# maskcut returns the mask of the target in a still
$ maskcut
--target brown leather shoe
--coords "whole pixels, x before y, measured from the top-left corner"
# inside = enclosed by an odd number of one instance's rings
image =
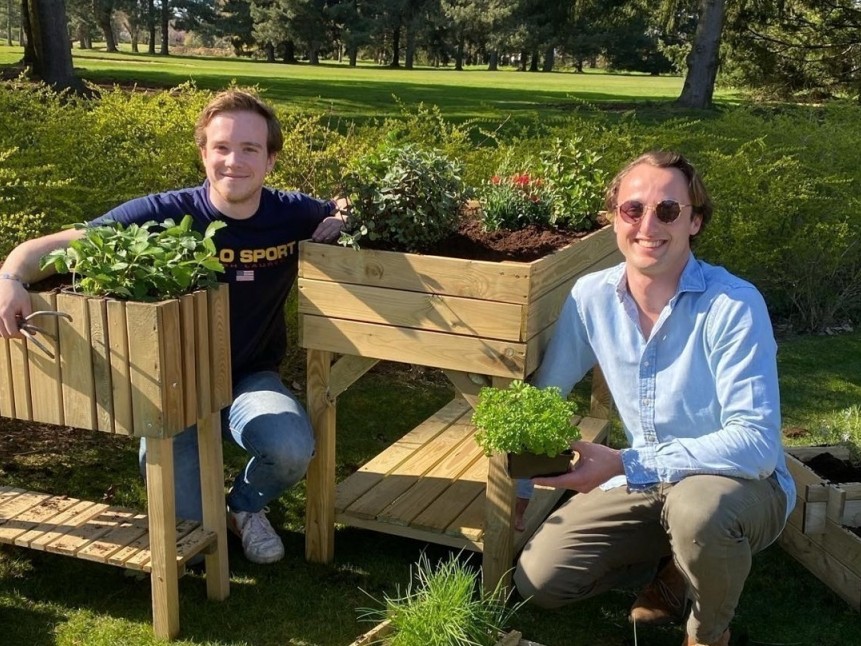
[[[707,644],[698,641],[693,637],[687,636],[682,646],[729,646],[730,634],[730,630],[727,628],[718,640]]]
[[[671,558],[658,572],[653,580],[646,587],[641,590],[632,606],[628,619],[638,625],[659,625],[676,622],[681,622],[684,618],[687,602],[686,594],[687,590],[687,585],[684,578],[675,566]]]

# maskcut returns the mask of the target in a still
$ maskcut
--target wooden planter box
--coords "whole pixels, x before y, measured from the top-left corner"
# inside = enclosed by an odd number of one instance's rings
[[[0,416],[126,435],[164,438],[175,435],[201,418],[221,409],[232,400],[227,286],[157,303],[126,302],[67,293],[31,293],[32,310],[57,310],[71,315],[72,321],[43,315],[32,322],[57,336],[56,345],[42,334],[37,336],[43,344],[54,349],[54,359],[28,340],[0,340]]]
[[[37,338],[54,356],[27,339],[0,340],[0,415],[17,419],[148,438],[146,467],[148,515],[106,504],[0,486],[0,542],[147,572],[151,575],[155,635],[166,640],[179,634],[178,578],[191,558],[205,553],[207,597],[224,600],[229,593],[220,412],[232,399],[228,287],[224,285],[158,303],[124,302],[65,293],[32,293],[32,311],[51,310],[67,313],[73,320],[48,316],[37,317],[32,321],[55,338],[40,333]],[[176,520],[175,510],[173,436],[196,423],[202,480],[203,523]]]
[[[302,347],[499,377],[524,378],[536,369],[562,305],[576,277],[620,262],[612,228],[607,226],[550,255],[531,262],[491,262],[393,252],[353,249],[307,242],[300,243],[299,302],[301,341]]]
[[[829,447],[802,447],[786,449],[787,463],[797,488],[796,505],[779,540],[781,546],[812,573],[847,602],[855,611],[861,611],[861,538],[847,527],[861,527],[861,483],[832,484],[823,478],[803,463],[815,456],[827,452],[840,459],[847,459],[850,455],[845,447],[833,446]]]
[[[390,633],[391,629],[388,620],[386,620],[369,631],[350,644],[350,646],[369,646],[383,644],[386,636]],[[494,646],[541,646],[540,644],[522,639],[521,633],[517,631],[511,631],[501,636]]]

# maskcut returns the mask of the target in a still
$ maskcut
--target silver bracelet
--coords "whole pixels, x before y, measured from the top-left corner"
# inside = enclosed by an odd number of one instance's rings
[[[29,284],[23,281],[21,277],[16,274],[12,273],[7,273],[3,272],[5,273],[0,273],[0,279],[9,280],[17,282],[21,284],[25,289],[29,288]]]

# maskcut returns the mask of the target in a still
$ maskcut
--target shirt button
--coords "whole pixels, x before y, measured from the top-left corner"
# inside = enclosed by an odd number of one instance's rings
[[[644,366],[646,367],[650,365],[650,362],[647,360],[646,359],[643,363]]]
[[[642,401],[642,403],[644,406],[648,406],[650,402],[650,399],[646,398],[645,397]]]

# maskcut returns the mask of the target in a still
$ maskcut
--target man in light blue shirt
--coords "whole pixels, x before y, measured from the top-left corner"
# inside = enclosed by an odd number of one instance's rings
[[[662,623],[682,619],[690,601],[685,646],[729,644],[729,626],[750,569],[751,556],[776,540],[795,501],[794,484],[786,468],[781,442],[776,347],[766,306],[759,292],[749,283],[697,259],[691,254],[691,241],[707,226],[713,207],[700,177],[686,159],[672,152],[650,152],[629,163],[610,184],[606,197],[618,245],[626,260],[622,265],[583,277],[572,288],[533,384],[541,387],[556,386],[567,394],[595,363],[601,366],[620,415],[630,447],[620,450],[584,442],[574,443],[581,458],[574,469],[559,477],[535,479],[534,483],[581,492],[564,503],[537,531],[522,552],[514,578],[520,593],[543,606],[555,607],[620,586],[651,582],[638,596],[630,615],[636,623]]]

